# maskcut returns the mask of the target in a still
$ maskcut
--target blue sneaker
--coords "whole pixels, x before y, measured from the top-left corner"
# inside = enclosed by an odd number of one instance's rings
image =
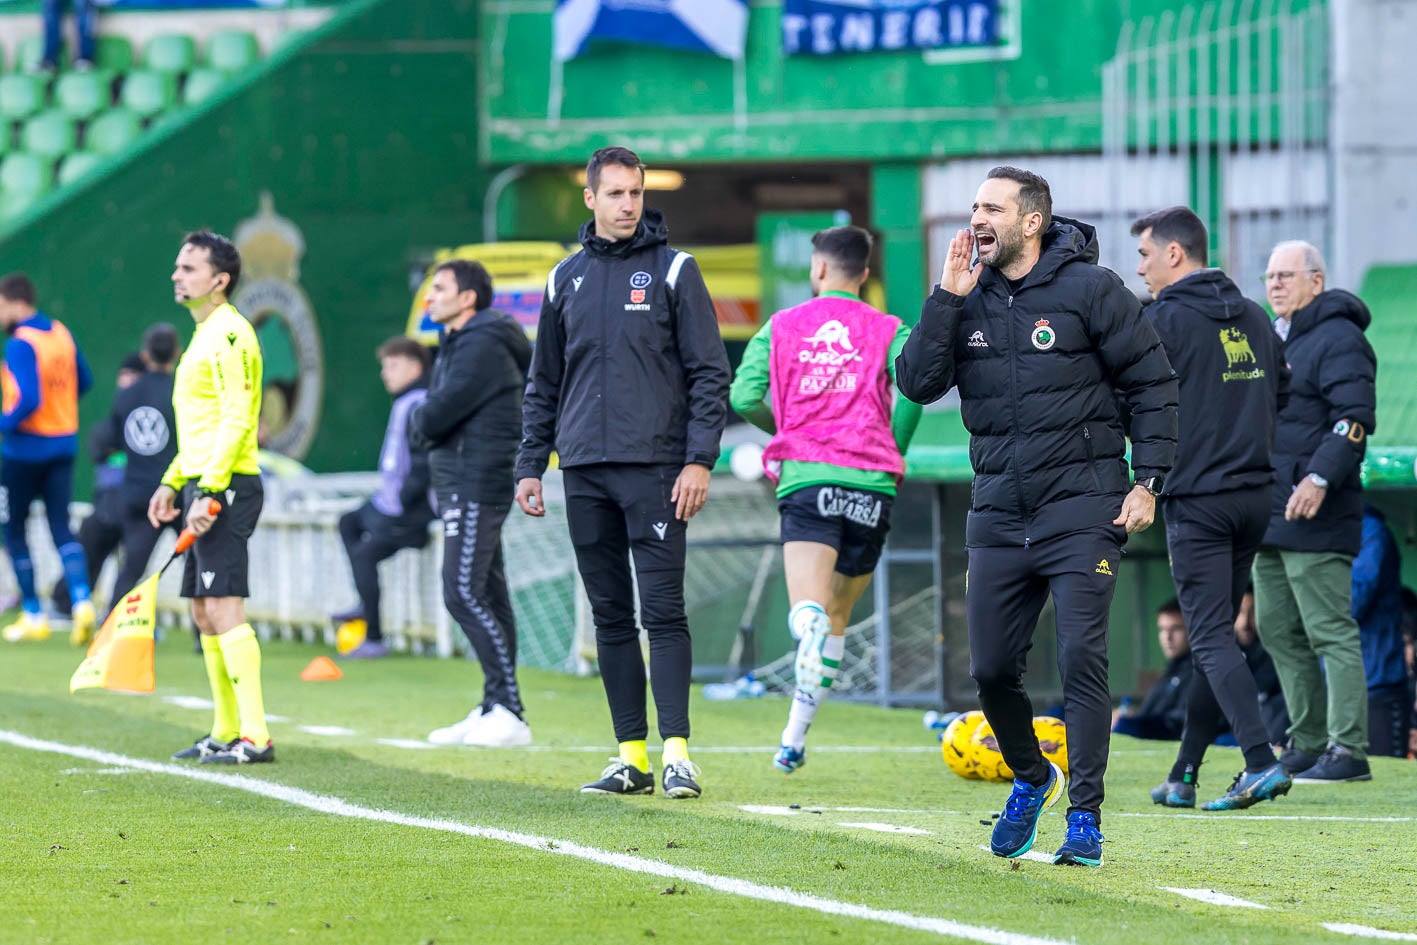
[[[1053,864],[1076,865],[1100,867],[1103,861],[1102,848],[1103,837],[1094,814],[1080,811],[1075,811],[1069,814],[1065,841],[1055,854]]]
[[[1019,857],[1030,850],[1036,837],[1038,819],[1044,811],[1052,807],[1063,794],[1067,782],[1059,766],[1049,761],[1049,781],[1039,788],[1015,778],[1012,792],[1000,817],[993,828],[990,847],[994,855],[1007,858]]]
[[[1293,781],[1282,764],[1277,762],[1261,772],[1251,773],[1243,771],[1238,774],[1227,792],[1221,797],[1202,805],[1202,810],[1211,811],[1245,809],[1261,801],[1274,799],[1289,792]]]
[[[1196,806],[1194,783],[1166,781],[1151,790],[1151,800],[1156,804],[1174,808],[1192,808]]]
[[[805,763],[805,746],[801,749],[796,749],[786,745],[781,745],[773,760],[773,764],[775,768],[785,774],[790,774],[801,768]]]

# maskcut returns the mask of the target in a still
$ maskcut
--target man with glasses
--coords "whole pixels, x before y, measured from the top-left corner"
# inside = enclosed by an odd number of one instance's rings
[[[1258,632],[1275,665],[1292,720],[1289,744],[1280,761],[1299,784],[1371,780],[1367,756],[1367,691],[1358,627],[1351,614],[1352,562],[1362,543],[1362,496],[1360,468],[1375,421],[1375,353],[1363,334],[1372,318],[1364,302],[1346,291],[1325,289],[1325,265],[1319,250],[1307,243],[1290,240],[1274,247],[1264,278],[1276,330],[1292,374],[1289,401],[1279,415],[1273,457],[1275,476],[1270,522],[1253,569]]]

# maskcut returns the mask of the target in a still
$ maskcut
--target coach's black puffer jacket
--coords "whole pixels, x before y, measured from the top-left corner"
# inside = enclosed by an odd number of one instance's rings
[[[1166,474],[1172,465],[1177,437],[1177,381],[1152,325],[1141,315],[1139,302],[1114,273],[1099,266],[1095,230],[1087,225],[1056,216],[1044,238],[1040,259],[1014,292],[1001,273],[986,266],[975,289],[964,298],[936,288],[896,363],[897,385],[905,397],[929,404],[958,384],[975,477],[966,540],[970,546],[1018,546],[1114,521],[1129,487],[1119,395],[1131,414],[1132,466],[1137,479]]]

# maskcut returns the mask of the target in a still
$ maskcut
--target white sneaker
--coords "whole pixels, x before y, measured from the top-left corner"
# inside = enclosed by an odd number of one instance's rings
[[[499,704],[494,706],[482,716],[475,728],[464,737],[464,744],[483,747],[522,747],[532,744],[532,734],[529,725],[509,710]]]
[[[462,720],[449,726],[434,730],[428,735],[427,739],[430,743],[438,745],[457,745],[464,744],[467,737],[479,724],[483,716],[482,706],[478,705]]]

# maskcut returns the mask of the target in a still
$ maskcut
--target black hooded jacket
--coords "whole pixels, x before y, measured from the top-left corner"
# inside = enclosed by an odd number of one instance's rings
[[[1376,356],[1364,333],[1372,318],[1367,306],[1353,294],[1340,290],[1327,290],[1292,315],[1289,335],[1281,350],[1291,369],[1291,399],[1279,415],[1274,457],[1275,479],[1270,525],[1263,544],[1285,550],[1357,554],[1361,546],[1362,522],[1361,464],[1367,448],[1367,438],[1375,430],[1375,400]],[[1314,519],[1285,521],[1284,510],[1296,483],[1314,472],[1329,482],[1323,503]]]
[[[1117,394],[1131,411],[1132,465],[1137,479],[1165,475],[1172,465],[1177,433],[1177,381],[1153,328],[1141,315],[1139,302],[1114,273],[1099,266],[1094,228],[1057,216],[1043,238],[1041,257],[1014,293],[1000,271],[985,267],[976,288],[963,298],[936,287],[896,363],[897,386],[905,396],[918,403],[930,403],[958,384],[963,422],[971,434],[970,455],[975,474],[966,540],[970,546],[1016,546],[1113,522],[1130,487],[1125,457],[1126,443]]]
[[[1162,290],[1144,311],[1157,331],[1179,380],[1179,435],[1175,462],[1165,485],[1166,496],[1193,496],[1269,485],[1274,479],[1272,458],[1277,414],[1288,400],[1289,373],[1267,313],[1243,295],[1233,281],[1220,269],[1200,269]]]
[[[554,445],[562,467],[604,463],[700,464],[711,468],[719,456],[720,440],[726,421],[730,371],[713,304],[694,257],[667,246],[667,228],[659,212],[646,209],[633,238],[613,242],[595,236],[591,220],[579,232],[583,249],[559,263],[548,277],[525,399],[522,436],[515,478],[541,478]]]
[[[408,423],[411,445],[428,450],[428,461],[433,487],[439,492],[456,492],[461,500],[482,503],[510,503],[514,493],[513,462],[520,434],[522,395],[532,351],[522,328],[510,315],[488,308],[473,316],[462,328],[445,333],[430,373],[427,397],[411,411]]]

